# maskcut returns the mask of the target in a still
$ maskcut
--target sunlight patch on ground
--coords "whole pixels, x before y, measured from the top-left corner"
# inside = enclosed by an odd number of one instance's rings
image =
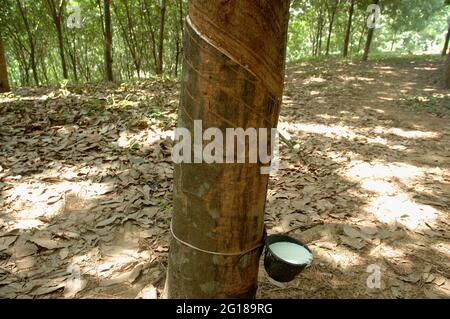
[[[299,123],[293,124],[286,122],[280,122],[278,127],[283,130],[290,133],[294,133],[300,131],[306,133],[320,134],[321,135],[332,138],[339,138],[356,139],[364,142],[370,144],[378,144],[385,145],[391,147],[389,144],[389,141],[381,137],[367,137],[354,131],[353,129],[347,126],[335,125],[327,125],[311,123]]]
[[[392,70],[394,69],[390,66],[375,66],[372,68],[376,69],[381,70]]]
[[[415,130],[417,131],[407,131],[403,129],[399,128],[388,128],[380,126],[377,126],[373,131],[374,133],[379,134],[391,134],[396,135],[400,137],[414,139],[418,139],[423,138],[421,139],[430,138],[438,138],[442,135],[435,132],[429,132],[431,131],[426,132],[422,131]]]
[[[450,259],[450,243],[440,242],[442,243],[437,243],[432,245],[431,248],[437,251],[448,258],[449,261]]]
[[[392,101],[395,99],[391,97],[378,96],[377,99],[385,101]]]
[[[414,70],[421,70],[432,71],[439,70],[435,67],[414,67]]]
[[[338,77],[344,81],[357,81],[372,82],[376,80],[373,78],[364,77],[356,76],[345,76],[343,75]]]
[[[390,195],[394,194],[397,190],[392,183],[391,183],[381,180],[366,179],[361,182],[361,187],[369,191],[374,192],[385,195]]]
[[[389,195],[383,195],[375,196],[369,206],[366,210],[371,213],[381,222],[391,224],[397,222],[407,227],[408,229],[413,230],[426,228],[425,222],[430,223],[435,221],[439,213],[440,212],[431,206],[421,204],[414,202],[406,193],[401,193],[393,196]]]
[[[348,127],[335,125],[331,126],[324,125],[320,124],[308,123],[301,123],[291,124],[287,122],[283,122],[285,123],[280,123],[280,127],[281,126],[288,131],[301,131],[307,133],[311,133],[324,135],[330,137],[352,137],[356,136],[352,130]]]
[[[15,98],[5,97],[0,96],[0,104],[3,104],[10,103],[16,100]]]
[[[303,84],[307,85],[313,83],[322,83],[327,81],[327,80],[320,77],[311,77],[309,78],[304,80],[303,83]]]
[[[379,137],[373,138],[367,138],[367,142],[373,144],[378,144],[385,145],[389,147],[392,147],[388,145],[388,140],[387,140],[383,138],[378,136]]]
[[[138,132],[126,131],[122,131],[119,136],[118,142],[113,142],[113,145],[117,146],[121,148],[129,148],[134,146],[137,142],[141,146],[148,147],[154,144],[159,141],[164,140],[167,138],[174,140],[174,136],[175,134],[173,130],[156,130],[156,132],[148,129]]]
[[[383,243],[381,243],[381,244],[375,247],[370,251],[369,255],[372,256],[379,258],[381,256],[388,259],[397,258],[401,258],[405,256],[405,251],[403,248],[399,248],[393,247],[390,245]]]
[[[362,161],[353,161],[349,166],[349,168],[346,173],[346,177],[356,180],[361,180],[365,178],[379,179],[380,178],[391,178],[395,177],[401,179],[410,179],[419,177],[423,175],[421,169],[415,166],[403,163],[386,163],[378,162],[370,163]]]
[[[379,162],[371,163],[360,161],[352,161],[344,174],[346,178],[360,183],[362,189],[369,191],[371,194],[366,210],[378,219],[378,221],[389,224],[399,223],[412,230],[419,229],[426,227],[425,223],[433,223],[441,212],[431,206],[418,203],[400,187],[399,182],[405,185],[416,183],[417,179],[424,176],[429,172],[425,169],[403,163],[381,163]]]
[[[368,110],[372,110],[380,114],[384,114],[385,112],[385,110],[373,108],[371,107],[365,106],[364,109]]]
[[[313,252],[317,257],[318,260],[323,260],[326,262],[339,267],[345,270],[345,269],[359,265],[363,263],[363,260],[360,255],[345,247],[341,245],[334,247],[332,250],[328,249],[324,249],[320,247],[320,242],[312,246]]]
[[[14,229],[22,230],[26,230],[40,227],[45,225],[42,221],[35,219],[24,219],[20,220],[17,220],[11,228]]]
[[[283,106],[289,107],[293,105],[296,105],[297,103],[297,102],[293,100],[290,96],[284,95],[282,101]]]
[[[315,116],[317,116],[317,117],[325,119],[338,119],[338,117],[327,114],[319,114]]]
[[[3,212],[8,219],[11,219],[12,224],[8,226],[14,229],[29,229],[43,225],[43,221],[53,218],[58,215],[77,206],[83,205],[83,209],[87,209],[90,203],[100,196],[113,190],[113,185],[107,183],[75,182],[66,181],[57,183],[33,182],[35,183],[26,182],[20,183],[2,192],[2,197],[5,198],[5,203],[9,204],[9,210]]]

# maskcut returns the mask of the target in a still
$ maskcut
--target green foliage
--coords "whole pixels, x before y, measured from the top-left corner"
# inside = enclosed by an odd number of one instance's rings
[[[381,12],[381,24],[376,30],[372,52],[387,52],[394,51],[399,54],[437,52],[442,48],[443,40],[447,26],[447,15],[442,0],[380,0]],[[323,50],[317,54],[313,54],[317,33],[320,10],[326,11],[324,24],[326,29],[330,20],[329,12],[333,6],[333,1],[308,0],[306,1],[294,0],[291,6],[288,47],[288,61],[294,61],[307,58],[312,55],[323,55]],[[350,40],[350,54],[354,56],[362,53],[367,34],[367,19],[369,15],[367,8],[369,4],[373,3],[373,0],[356,0],[352,26],[352,32]],[[351,0],[340,0],[334,22],[331,40],[331,54],[341,54],[347,24],[350,5]],[[326,35],[326,31],[322,36],[322,46]]]
[[[113,68],[114,78],[119,81],[127,81],[139,78],[169,78],[178,76],[181,72],[183,19],[187,12],[187,0],[167,0],[164,29],[163,63],[165,72],[161,75],[156,75],[162,0],[112,0],[111,5],[113,36]],[[3,0],[0,12],[0,28],[5,45],[9,75],[12,86],[59,83],[68,83],[63,80],[60,54],[56,29],[45,0]],[[450,0],[380,0],[382,16],[380,25],[376,30],[371,49],[372,53],[393,52],[398,55],[441,51],[447,25],[448,7]],[[325,55],[331,19],[333,22],[329,42],[329,56],[334,57],[341,55],[346,31],[351,0],[292,0],[288,40],[287,61],[319,59]],[[69,76],[69,83],[85,83],[102,81],[104,77],[103,0],[66,0],[63,7],[62,28],[65,55]],[[349,56],[354,57],[361,55],[367,36],[367,7],[374,0],[355,0],[349,48]],[[80,6],[81,28],[68,28],[67,21],[73,12],[73,6]],[[23,16],[19,8],[19,3],[23,4]],[[34,54],[35,71],[32,64]]]
[[[0,15],[0,27],[5,46],[10,80],[13,86],[40,84],[63,83],[61,62],[55,25],[49,13],[45,0],[2,0]],[[154,51],[158,46],[160,22],[160,1],[150,0],[113,0],[111,4],[113,35],[113,72],[117,80],[124,81],[142,77],[155,77],[155,64]],[[85,83],[103,81],[104,75],[103,0],[66,0],[63,7],[62,28],[65,56],[69,73],[69,83],[80,82]],[[186,0],[172,0],[167,2],[167,8],[165,16],[163,61],[165,74],[157,77],[172,77],[180,72],[182,55],[181,30],[184,16],[188,10]],[[74,5],[80,7],[81,28],[71,28],[66,25],[73,12]],[[37,82],[33,78],[33,73],[31,63],[31,47],[33,45],[37,71]],[[19,3],[25,12],[25,19],[20,15]]]

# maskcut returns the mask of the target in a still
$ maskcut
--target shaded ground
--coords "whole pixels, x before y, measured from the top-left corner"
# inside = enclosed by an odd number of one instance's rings
[[[269,281],[261,269],[259,297],[271,298],[426,297],[450,297],[450,232],[448,215],[450,204],[450,92],[442,89],[440,82],[440,61],[417,58],[364,63],[339,61],[303,63],[289,66],[280,126],[290,143],[281,145],[281,168],[271,180],[266,214],[268,233],[287,232],[309,243],[316,256],[313,265],[287,286]],[[51,298],[72,297],[89,298],[154,297],[163,287],[167,256],[172,192],[171,135],[176,119],[178,83],[144,81],[133,84],[21,89],[0,98],[0,296],[12,298]],[[372,289],[367,287],[368,265],[380,269],[381,287]]]

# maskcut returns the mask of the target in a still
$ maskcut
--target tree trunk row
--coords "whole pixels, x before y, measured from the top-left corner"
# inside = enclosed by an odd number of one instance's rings
[[[339,3],[339,0],[336,0],[334,7],[333,7],[331,15],[329,19],[328,35],[327,40],[326,51],[326,55],[329,56],[331,37],[335,16],[337,12]]]
[[[10,90],[9,81],[8,82],[7,66],[6,61],[5,52],[2,39],[2,35],[0,33],[0,93],[7,92]]]
[[[104,47],[105,45],[104,51],[105,69],[106,81],[113,81],[112,58],[112,28],[110,8],[110,0],[104,0]]]
[[[354,11],[355,0],[351,0],[351,2],[349,10],[347,26],[345,35],[343,51],[343,57],[346,58],[348,57],[348,51],[350,40],[352,26],[352,22]]]
[[[368,34],[364,51],[362,59],[363,61],[367,61],[369,55],[370,49],[372,42],[375,28],[369,28],[368,30]],[[376,5],[378,5],[379,4],[379,0],[376,0],[372,3]],[[374,18],[375,20],[375,17]]]
[[[447,53],[448,47],[449,49],[450,35],[450,24],[449,22],[449,26],[446,36],[444,46],[442,53],[442,56],[445,56]]]

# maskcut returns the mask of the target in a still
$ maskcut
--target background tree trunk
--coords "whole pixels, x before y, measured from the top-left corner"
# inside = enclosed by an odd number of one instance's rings
[[[0,33],[0,93],[6,92],[10,91],[9,80],[8,82],[7,66],[5,52],[2,39],[2,35]]]
[[[132,14],[130,11],[128,0],[121,0],[124,6],[126,15],[126,21],[122,21],[120,18],[116,19],[122,32],[124,40],[128,48],[134,64],[138,79],[140,79],[141,75],[141,62],[142,57],[140,53],[141,53],[141,45],[138,41]],[[113,1],[112,4],[113,9],[115,12],[116,17],[119,17],[119,9],[115,6],[116,2]]]
[[[442,53],[442,56],[445,56],[447,54],[447,50],[449,46],[450,36],[450,24],[449,22],[449,26],[446,36],[444,46]]]
[[[75,82],[78,82],[78,66],[77,47],[77,38],[76,40],[77,35],[75,32],[73,35],[72,44],[72,46],[68,39],[68,41],[66,44],[66,46],[68,53],[72,69],[73,77]]]
[[[351,31],[352,27],[352,22],[354,10],[355,0],[352,0],[351,3],[349,10],[348,22],[347,25],[344,42],[343,52],[343,56],[345,59],[348,55],[348,51],[350,40]]]
[[[339,4],[339,0],[336,0],[334,7],[333,7],[331,15],[329,19],[329,23],[327,41],[326,49],[326,53],[327,57],[329,55],[330,47],[331,35],[332,33],[335,16],[336,15]]]
[[[364,17],[363,15],[361,23],[358,23],[358,25],[361,25],[361,30],[359,36],[358,43],[355,51],[354,52],[353,47],[354,46],[350,45],[350,53],[356,52],[356,54],[359,54],[361,52],[361,48],[364,40],[364,36],[366,33],[366,29],[368,29],[367,24],[365,21]],[[356,34],[356,32],[353,33]]]
[[[154,27],[153,24],[152,18],[150,13],[151,9],[149,5],[146,1],[142,0],[141,4],[145,9],[143,15],[143,21],[145,21],[145,25],[148,27],[148,31],[150,35],[150,49],[153,59],[153,68],[155,72],[156,73],[157,73],[158,65],[158,59],[156,37],[156,32]]]
[[[372,41],[375,28],[369,28],[368,30],[368,34],[366,43],[362,59],[363,61],[367,61],[368,59],[369,54]],[[375,0],[374,3],[374,4],[378,5],[379,1],[380,0]]]
[[[112,60],[112,28],[110,8],[110,0],[104,0],[104,37],[104,41],[105,49],[104,47],[105,72],[107,81],[113,81]]]
[[[324,23],[323,12],[323,6],[320,7],[320,8],[318,20],[317,25],[316,43],[315,54],[313,55],[317,56],[320,56],[321,54],[322,42],[322,36]]]
[[[21,0],[16,0],[16,3],[20,13],[21,18],[24,23],[25,29],[26,30],[28,43],[30,47],[29,55],[31,68],[33,72],[33,77],[36,85],[39,85],[39,78],[38,76],[36,60],[35,39],[28,22],[28,19],[26,11],[22,4]],[[27,71],[27,83],[29,83],[28,76],[28,68]]]
[[[362,59],[363,61],[367,61],[369,56],[370,48],[372,42],[374,30],[374,28],[369,28],[368,32],[368,36],[366,42]]]
[[[62,17],[65,0],[61,0],[57,8],[54,0],[46,0],[47,4],[50,15],[52,17],[57,33],[57,37],[58,41],[61,64],[63,72],[63,78],[68,80],[68,73],[66,61],[65,56],[64,46],[63,29],[62,31],[63,23]]]
[[[182,38],[177,38],[176,43],[176,47],[175,66],[175,77],[177,77],[178,76],[178,72],[180,55],[182,52],[182,45],[181,47]],[[183,33],[183,23],[184,19],[183,8],[183,2],[182,0],[178,0],[177,4],[178,4],[179,21],[179,25],[177,27],[177,31],[179,27],[180,32],[181,36]]]
[[[55,19],[55,24],[57,31],[58,40],[61,62],[63,73],[63,77],[64,79],[68,79],[68,73],[66,61],[65,56],[64,46],[63,42],[62,23],[60,14],[58,14],[57,19],[56,21]]]
[[[276,128],[283,88],[289,6],[289,0],[268,1],[248,0],[211,1],[207,0],[189,0],[189,17],[186,22],[184,36],[184,60],[178,125],[188,129],[193,136],[193,121],[200,118],[203,122],[203,128],[216,127],[225,132],[225,128]],[[262,242],[264,230],[264,214],[268,180],[268,176],[260,173],[261,164],[183,164],[175,164],[174,179],[174,209],[172,223],[174,233],[179,239],[203,250],[224,253],[242,252],[253,248]],[[168,275],[166,279],[165,296],[169,298],[254,298],[257,287],[257,278],[261,249],[255,249],[241,256],[227,256],[210,254],[191,248],[172,237],[170,246]]]
[[[445,65],[445,81],[446,87],[450,89],[450,50],[449,48]]]
[[[163,63],[164,43],[164,32],[165,24],[166,6],[166,2],[165,0],[161,0],[160,17],[159,39],[158,50],[158,55],[157,66],[156,71],[159,76],[163,73]]]

